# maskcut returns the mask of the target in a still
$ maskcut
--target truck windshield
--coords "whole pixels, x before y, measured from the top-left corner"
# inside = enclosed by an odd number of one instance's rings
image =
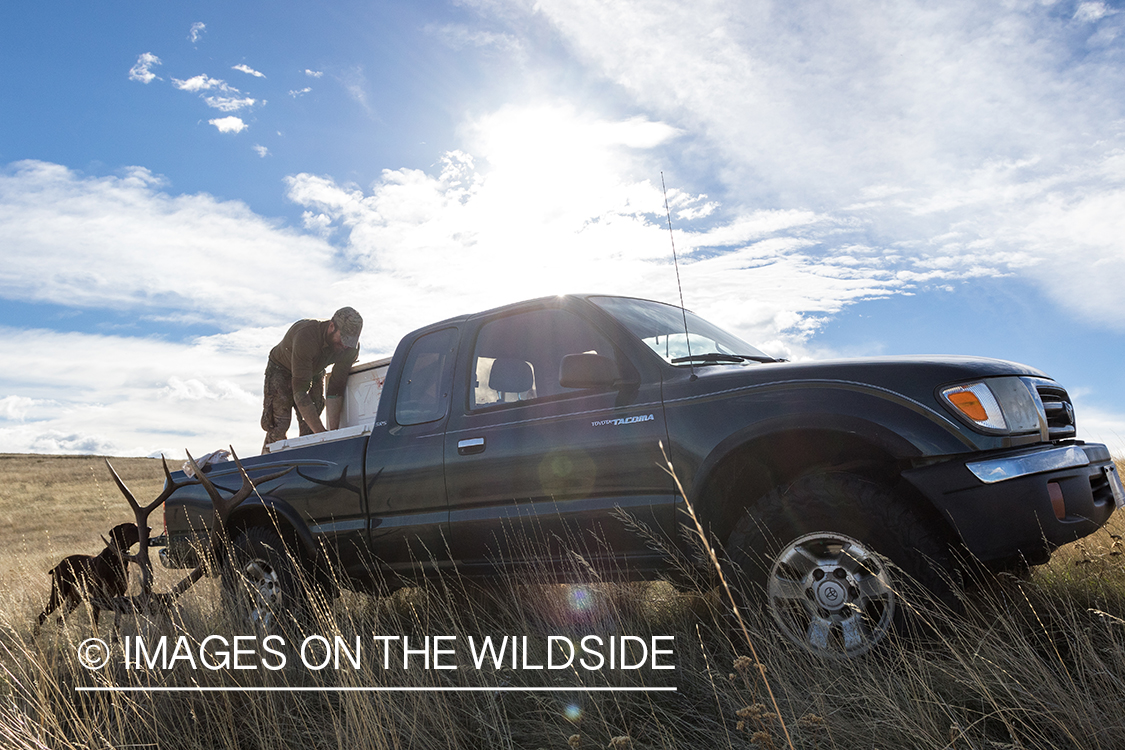
[[[688,311],[686,315],[688,333],[685,334],[684,311],[675,306],[641,299],[599,296],[588,299],[615,318],[659,355],[672,364],[686,366],[690,364],[736,363],[749,361],[770,362],[775,360],[749,344]]]

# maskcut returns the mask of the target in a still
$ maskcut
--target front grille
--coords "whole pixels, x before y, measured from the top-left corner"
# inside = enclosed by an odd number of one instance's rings
[[[1049,436],[1052,441],[1073,438],[1076,434],[1076,426],[1073,406],[1065,389],[1057,385],[1038,383],[1036,388],[1044,407],[1049,429]]]

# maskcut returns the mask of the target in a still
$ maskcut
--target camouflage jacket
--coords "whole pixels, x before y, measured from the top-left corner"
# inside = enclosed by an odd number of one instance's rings
[[[314,379],[323,376],[328,365],[333,365],[326,391],[327,397],[339,397],[343,395],[350,370],[358,356],[358,346],[337,352],[326,338],[326,331],[330,322],[307,319],[298,321],[291,326],[280,343],[271,350],[269,357],[271,361],[291,372],[294,398],[298,405],[307,396]]]

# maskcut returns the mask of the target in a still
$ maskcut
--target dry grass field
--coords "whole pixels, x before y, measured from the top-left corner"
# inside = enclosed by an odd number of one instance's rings
[[[130,515],[101,460],[90,457],[0,456],[0,747],[23,748],[434,748],[874,748],[1114,750],[1125,745],[1125,556],[1121,554],[1125,519],[1117,513],[1108,529],[1062,551],[1023,580],[1007,577],[966,595],[967,615],[950,617],[917,602],[927,627],[923,636],[850,661],[822,661],[780,641],[752,612],[747,623],[751,642],[764,668],[764,679],[750,658],[750,642],[732,630],[718,596],[678,593],[667,583],[612,585],[592,579],[583,587],[508,580],[483,591],[452,577],[383,597],[347,594],[313,613],[303,632],[365,642],[361,668],[312,670],[292,657],[284,669],[192,669],[184,660],[169,669],[125,669],[118,654],[103,671],[86,671],[77,661],[78,644],[95,634],[80,610],[61,629],[32,627],[49,589],[45,571],[66,554],[100,550],[100,535]],[[536,670],[510,666],[475,668],[463,646],[471,636],[529,635],[531,664],[542,664],[549,635],[674,636],[673,670]],[[164,623],[126,622],[122,635],[154,641],[162,634],[196,648],[206,635],[244,632],[221,605],[216,582],[206,580],[182,598],[182,608]],[[417,640],[438,634],[455,637],[454,670],[385,668],[372,635],[402,635]],[[156,496],[163,477],[157,460],[116,458],[113,463],[141,500]],[[305,692],[191,692],[196,687],[301,689]],[[545,691],[558,688],[675,688],[674,692]],[[355,689],[439,687],[447,692],[369,692]],[[78,687],[137,687],[128,693],[86,693]],[[166,590],[175,577],[162,571],[156,589]],[[100,637],[110,640],[109,618],[103,618]],[[180,692],[156,692],[154,688],[186,688]]]
[[[91,456],[64,456],[0,454],[0,560],[0,591],[8,592],[26,585],[28,575],[41,589],[46,580],[45,572],[66,555],[77,553],[95,554],[103,548],[100,536],[118,523],[133,520],[132,513],[110,476],[103,458]],[[164,482],[159,459],[137,458],[114,458],[114,467],[140,499],[157,496]],[[159,513],[153,515],[153,521],[159,522]]]

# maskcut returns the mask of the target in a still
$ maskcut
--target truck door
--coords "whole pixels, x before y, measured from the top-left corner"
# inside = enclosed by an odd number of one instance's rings
[[[457,397],[445,439],[446,480],[450,506],[450,544],[455,556],[465,565],[491,565],[498,561],[564,565],[574,550],[590,561],[617,559],[622,567],[645,567],[656,555],[620,515],[621,511],[660,534],[672,528],[673,491],[670,477],[661,470],[660,441],[668,442],[658,382],[640,382],[635,369],[605,332],[579,312],[559,306],[514,312],[485,319],[466,333],[466,345],[472,344],[458,369]],[[594,353],[613,359],[622,375],[635,381],[624,388],[578,389],[561,387],[558,375],[564,355]]]
[[[447,327],[418,336],[411,343],[404,342],[395,358],[406,357],[395,383],[387,383],[382,398],[388,405],[379,409],[379,418],[369,442],[366,466],[371,554],[384,572],[408,572],[417,567],[445,566],[449,559],[443,538],[447,530],[448,512],[443,470],[444,436],[449,409],[454,361],[456,357],[459,335],[457,327]]]

